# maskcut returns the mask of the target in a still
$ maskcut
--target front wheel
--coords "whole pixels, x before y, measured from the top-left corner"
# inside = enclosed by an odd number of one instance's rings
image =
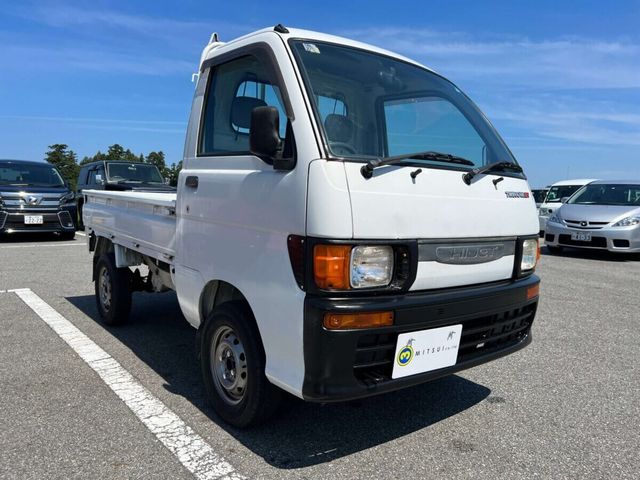
[[[254,317],[246,304],[234,301],[225,303],[216,308],[207,320],[203,336],[201,356],[201,368],[208,399],[215,410],[226,422],[240,428],[256,425],[265,421],[276,411],[281,398],[281,391],[267,380],[265,373],[265,355]]]
[[[115,257],[113,253],[100,256],[96,264],[95,287],[95,293],[97,308],[102,319],[107,325],[114,326],[123,324],[128,321],[131,307],[131,298],[132,294],[131,287],[131,271],[127,268],[117,268],[115,262]]]

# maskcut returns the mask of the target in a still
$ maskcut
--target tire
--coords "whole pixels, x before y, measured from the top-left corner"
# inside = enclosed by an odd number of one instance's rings
[[[78,230],[84,230],[84,225],[82,217],[83,202],[79,202],[77,208],[77,220],[76,224]]]
[[[563,249],[563,247],[559,246],[553,246],[547,245],[546,247],[549,253],[552,254],[558,254],[562,253]]]
[[[115,262],[115,257],[113,253],[108,253],[100,256],[97,261],[95,268],[95,294],[97,309],[104,323],[110,326],[122,325],[128,321],[131,308],[131,280],[132,276],[131,271],[127,268],[117,268]]]
[[[232,301],[224,303],[215,309],[207,319],[201,345],[201,370],[208,399],[212,407],[224,421],[238,428],[244,428],[262,423],[271,417],[277,409],[282,397],[282,391],[268,381],[265,375],[265,354],[255,320],[248,306],[243,302]]]

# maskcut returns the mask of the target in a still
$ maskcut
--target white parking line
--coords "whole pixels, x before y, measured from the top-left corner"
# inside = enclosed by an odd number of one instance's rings
[[[213,480],[217,479],[238,480],[246,478],[236,473],[234,467],[216,453],[206,441],[196,433],[162,402],[154,396],[114,359],[30,289],[11,290],[31,309],[88,364],[137,417],[177,458],[198,480]]]
[[[51,247],[55,247],[78,246],[87,246],[86,242],[76,242],[72,243],[58,243],[54,244],[46,243],[35,244],[19,245],[0,245],[0,250],[3,249],[30,248],[32,248],[39,247],[37,248]]]
[[[86,233],[77,231],[76,234],[77,235],[85,237],[87,236]]]

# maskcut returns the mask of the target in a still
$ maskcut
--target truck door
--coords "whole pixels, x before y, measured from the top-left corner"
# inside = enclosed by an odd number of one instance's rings
[[[304,295],[295,281],[287,248],[287,239],[290,234],[305,235],[305,225],[307,164],[301,163],[303,148],[294,148],[299,162],[293,170],[277,171],[269,162],[252,155],[248,149],[252,109],[262,106],[275,106],[279,112],[280,124],[279,133],[287,148],[293,148],[294,139],[304,138],[308,122],[299,115],[294,117],[286,89],[279,56],[291,72],[292,66],[281,41],[273,34],[276,51],[264,43],[236,49],[232,54],[205,68],[200,81],[205,82],[200,119],[194,120],[193,111],[190,123],[198,122],[198,135],[188,134],[187,143],[194,140],[194,157],[185,155],[184,167],[180,174],[178,190],[175,281],[182,310],[192,324],[199,324],[199,304],[204,286],[216,281],[223,281],[236,287],[247,300],[256,318],[266,351],[272,352],[267,359],[267,376],[272,372],[280,385],[299,385],[302,377],[302,350],[296,334],[288,340],[287,331],[301,333]],[[290,366],[292,358],[300,360],[293,372]],[[290,81],[300,91],[293,74],[288,72]],[[286,304],[276,300],[282,297],[284,291],[288,295]],[[198,108],[198,91],[193,108]]]

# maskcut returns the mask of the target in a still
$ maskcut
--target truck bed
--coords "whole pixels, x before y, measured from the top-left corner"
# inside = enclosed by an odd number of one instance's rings
[[[83,220],[87,233],[110,239],[114,243],[167,263],[172,263],[175,253],[176,213],[176,193],[138,192],[119,192],[96,190],[82,190],[85,200],[83,208]]]

